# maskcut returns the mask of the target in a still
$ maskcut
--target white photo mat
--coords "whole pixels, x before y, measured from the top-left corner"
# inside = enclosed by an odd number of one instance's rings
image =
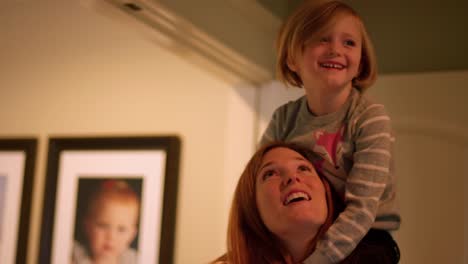
[[[59,158],[59,164],[58,168],[56,201],[52,245],[52,264],[68,263],[70,259],[73,240],[73,233],[75,222],[75,210],[78,188],[78,179],[84,175],[91,175],[95,177],[112,175],[112,178],[128,178],[132,176],[143,179],[141,203],[140,222],[138,233],[139,241],[138,255],[140,264],[147,263],[157,263],[159,258],[159,240],[161,232],[162,214],[165,174],[166,154],[165,150],[93,150],[89,151],[79,150],[61,151]]]
[[[30,214],[34,176],[37,142],[37,138],[0,138],[0,224],[0,262],[5,264],[14,263],[25,263],[27,251],[30,220]]]
[[[25,151],[12,151],[0,151],[0,177],[2,177],[2,192],[0,199],[4,199],[0,208],[0,217],[3,217],[0,220],[0,258],[2,263],[15,263],[18,235],[18,230],[20,219],[20,213],[24,175],[26,159],[26,155]]]

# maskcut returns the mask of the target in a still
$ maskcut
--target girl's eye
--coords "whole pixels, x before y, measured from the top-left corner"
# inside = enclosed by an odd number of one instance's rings
[[[322,37],[321,39],[320,37],[320,42],[323,43],[325,43],[329,41],[329,38],[327,37]]]
[[[346,46],[349,46],[354,47],[356,45],[355,41],[351,40],[346,40],[345,43]]]
[[[311,168],[308,166],[304,165],[300,165],[298,168],[299,171],[311,171]]]

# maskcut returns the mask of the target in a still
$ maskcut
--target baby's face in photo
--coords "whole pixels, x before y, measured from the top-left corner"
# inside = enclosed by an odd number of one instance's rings
[[[94,209],[85,221],[85,227],[90,247],[94,260],[110,260],[118,258],[129,246],[135,237],[136,233],[136,226],[138,219],[138,205],[133,201],[122,201],[110,199],[100,199]]]

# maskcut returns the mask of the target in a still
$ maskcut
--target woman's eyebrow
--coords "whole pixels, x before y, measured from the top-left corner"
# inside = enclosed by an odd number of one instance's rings
[[[265,164],[262,164],[259,170],[260,171],[264,169],[264,168],[274,164],[274,162],[272,161],[268,161],[270,162],[266,162]]]
[[[304,161],[309,161],[303,157],[299,156],[294,158],[295,160]]]

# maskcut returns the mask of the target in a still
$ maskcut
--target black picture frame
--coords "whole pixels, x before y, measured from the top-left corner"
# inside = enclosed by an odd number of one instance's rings
[[[6,238],[5,240],[12,242],[16,241],[16,252],[11,252],[9,253],[15,256],[14,263],[25,263],[26,261],[29,231],[29,225],[31,209],[32,197],[37,150],[37,146],[38,142],[36,138],[26,138],[0,138],[0,153],[7,155],[10,153],[22,153],[25,157],[23,163],[22,183],[19,187],[20,190],[18,190],[21,194],[19,204],[13,206],[19,206],[18,215],[9,216],[15,218],[18,225],[17,231],[13,230],[16,234],[17,238]],[[4,171],[4,168],[0,168],[0,171]],[[5,259],[1,261],[9,261]]]
[[[158,252],[158,256],[154,263],[173,263],[176,219],[176,213],[180,156],[181,142],[178,136],[139,136],[117,137],[53,137],[49,139],[47,168],[45,188],[43,201],[42,230],[40,240],[40,248],[39,263],[54,263],[53,259],[54,249],[53,243],[54,237],[54,225],[60,224],[55,222],[57,218],[56,214],[60,214],[57,210],[57,205],[60,205],[60,197],[57,197],[60,180],[64,181],[62,178],[59,165],[65,154],[70,153],[91,153],[96,152],[120,154],[131,153],[141,151],[152,151],[165,153],[163,178],[164,178],[163,190],[161,190],[163,194],[160,219],[160,228],[159,247],[152,250]],[[138,263],[148,263],[148,260],[140,259]]]

